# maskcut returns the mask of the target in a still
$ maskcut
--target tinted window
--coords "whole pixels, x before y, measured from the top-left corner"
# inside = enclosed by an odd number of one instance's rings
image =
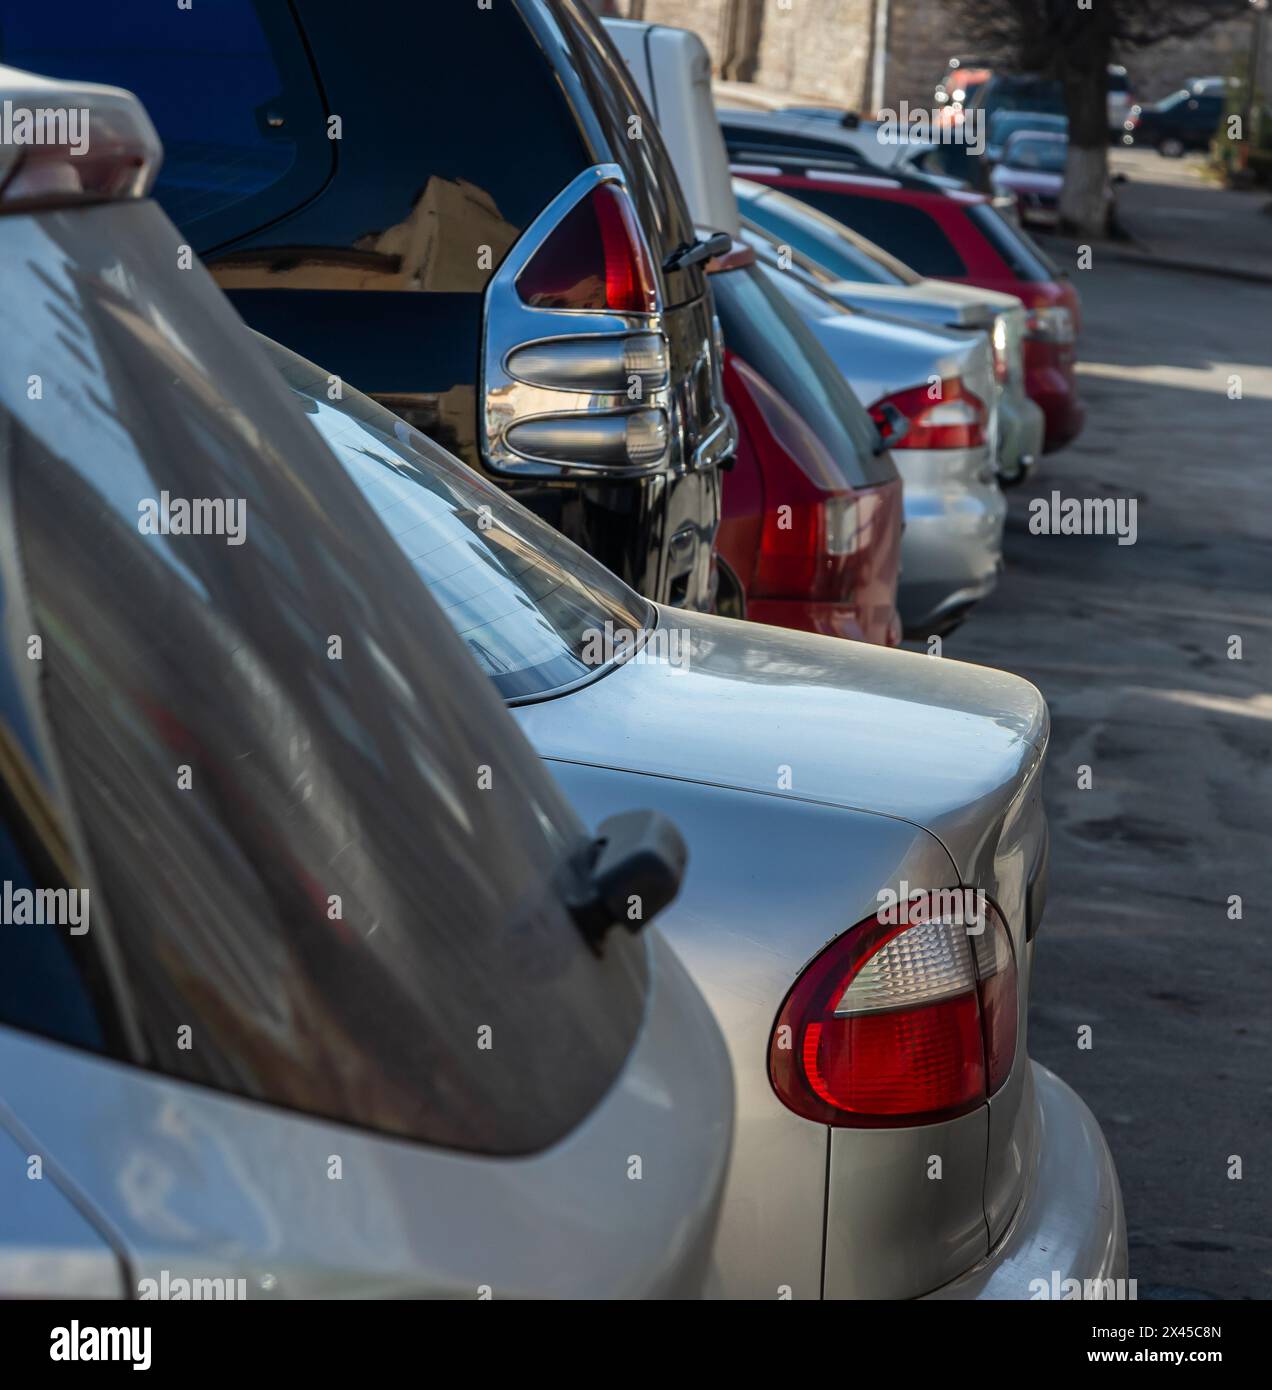
[[[1011,138],[1004,152],[1004,163],[1015,169],[1058,174],[1064,172],[1067,156],[1067,141],[1061,140],[1032,138],[1026,133]]]
[[[811,427],[830,456],[841,464],[852,487],[890,481],[897,475],[887,455],[874,456],[879,434],[863,407],[826,352],[766,275],[783,273],[754,267],[715,276],[712,283],[727,347],[761,375]]]
[[[941,227],[926,211],[906,203],[821,188],[800,188],[799,197],[882,247],[907,265],[921,277],[960,277],[967,274],[967,267]]]
[[[812,209],[803,216],[797,202],[779,195],[739,199],[743,213],[779,240],[824,266],[840,279],[860,283],[887,284],[896,285],[914,282],[919,277],[903,273],[907,270],[885,255],[871,256],[859,248],[859,241],[849,229]]]
[[[990,204],[976,204],[965,207],[966,215],[991,244],[1016,277],[1029,282],[1051,281],[1059,278],[1059,270],[1027,233],[1011,225]]]
[[[327,374],[279,345],[261,340],[316,427],[398,543],[476,659],[506,699],[537,696],[598,674],[597,643],[607,624],[631,633],[654,621],[653,609],[615,576],[563,536],[383,407],[345,386],[340,402],[327,400]]]
[[[94,881],[91,931],[62,939],[64,951],[116,961],[121,988],[110,1004],[135,1032],[128,1058],[186,1081],[415,1139],[492,1153],[530,1152],[562,1137],[598,1102],[629,1053],[643,1009],[645,966],[641,939],[614,932],[595,956],[565,911],[558,877],[584,832],[420,580],[219,295],[175,265],[172,228],[152,205],[86,215],[0,220],[0,335],[23,341],[24,374],[0,376],[0,436],[14,494],[0,503],[19,535],[31,626],[43,638],[39,691]],[[46,824],[63,814],[60,800],[34,797],[7,760],[0,772],[9,805]],[[173,504],[220,499],[220,526],[185,535]],[[26,952],[29,994],[61,992],[66,970]],[[48,1031],[91,1046],[91,1030],[69,1012],[49,1015]],[[58,384],[55,397],[27,400],[26,372]],[[6,660],[26,663],[26,636]],[[9,969],[13,926],[0,942]]]
[[[317,93],[286,8],[276,5],[260,10],[249,0],[222,0],[181,10],[175,3],[108,5],[96,0],[60,0],[52,5],[5,5],[0,20],[0,61],[44,74],[122,86],[140,96],[164,143],[164,156],[154,194],[177,224],[203,234],[227,221],[215,215],[242,203],[233,220],[245,231],[316,192],[331,170],[332,154]],[[272,48],[294,56],[281,64]]]

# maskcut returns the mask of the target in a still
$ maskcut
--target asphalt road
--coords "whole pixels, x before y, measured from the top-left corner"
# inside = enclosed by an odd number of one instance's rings
[[[1099,261],[1075,277],[1085,305],[1082,388],[1091,412],[1084,435],[1011,495],[1006,571],[995,594],[945,644],[946,656],[1006,667],[1034,681],[1050,702],[1053,724],[1046,787],[1053,838],[1051,894],[1039,937],[1030,1026],[1030,1052],[1076,1087],[1099,1116],[1117,1159],[1127,1208],[1131,1263],[1141,1297],[1272,1297],[1272,763],[1272,288]],[[1123,547],[1112,537],[1030,535],[1028,500],[1055,490],[1067,497],[1132,497],[1138,500],[1138,540]],[[1240,374],[1243,399],[1228,399],[1229,373]],[[1242,920],[1228,920],[1229,895],[1242,897]],[[1081,1024],[1093,1029],[1091,1050],[1077,1047]],[[1079,790],[1079,765],[1091,766],[1092,787]],[[1242,639],[1242,660],[1228,657],[1232,636]]]

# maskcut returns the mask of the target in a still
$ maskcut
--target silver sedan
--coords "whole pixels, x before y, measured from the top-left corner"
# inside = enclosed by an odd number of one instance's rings
[[[740,1297],[1032,1297],[1066,1279],[1114,1281],[1126,1274],[1126,1238],[1118,1179],[1101,1131],[1080,1098],[1027,1056],[1028,995],[1047,882],[1047,831],[1040,790],[1049,724],[1045,702],[1028,682],[996,670],[653,606],[536,518],[394,416],[356,393],[328,401],[326,373],[275,346],[270,350],[312,420],[426,581],[583,817],[593,823],[621,807],[656,807],[674,818],[690,846],[682,895],[659,922],[712,1006],[730,1047],[737,1097],[735,1145],[716,1254],[724,1293]]]

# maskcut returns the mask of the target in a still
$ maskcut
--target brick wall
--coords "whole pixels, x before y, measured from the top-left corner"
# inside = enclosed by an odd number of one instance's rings
[[[593,0],[594,8],[625,17],[644,19],[696,30],[706,43],[718,72],[730,54],[743,50],[743,71],[727,74],[779,92],[822,97],[855,109],[864,109],[870,94],[874,0]],[[884,104],[895,108],[902,98],[914,106],[930,106],[934,87],[950,56],[965,52],[969,45],[950,26],[944,0],[891,0]],[[1248,18],[1221,24],[1191,40],[1165,42],[1124,56],[1137,100],[1152,101],[1178,88],[1186,77],[1245,72],[1250,34]],[[1265,90],[1272,90],[1272,24],[1266,24],[1262,80]]]

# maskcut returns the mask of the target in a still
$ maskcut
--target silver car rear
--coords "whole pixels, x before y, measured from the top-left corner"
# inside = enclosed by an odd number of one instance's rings
[[[10,1203],[12,1181],[0,1178],[0,1294],[167,1297],[196,1280],[208,1297],[407,1296],[695,1296],[709,1286],[712,1243],[733,1125],[729,1061],[707,1008],[656,929],[630,930],[582,894],[596,847],[424,586],[202,267],[184,265],[180,235],[145,193],[160,154],[152,127],[126,92],[40,80],[0,67],[0,96],[18,108],[88,112],[95,159],[82,167],[66,147],[5,148],[0,194],[0,337],[22,347],[22,372],[0,379],[0,554],[9,636],[0,646],[5,905],[24,892],[60,916],[6,921],[0,989],[0,1148],[43,1167],[38,1199]]]
[[[992,353],[984,334],[972,335],[877,315],[839,312],[839,306],[789,274],[765,264],[764,271],[803,316],[864,404],[872,411],[899,393],[937,392],[931,399],[939,400],[943,383],[958,381],[989,409],[984,443],[952,447],[914,447],[913,437],[891,451],[904,483],[905,528],[902,539],[902,570],[898,587],[898,605],[907,635],[920,636],[947,631],[994,588],[1001,563],[1006,504],[995,477],[998,415]]]

